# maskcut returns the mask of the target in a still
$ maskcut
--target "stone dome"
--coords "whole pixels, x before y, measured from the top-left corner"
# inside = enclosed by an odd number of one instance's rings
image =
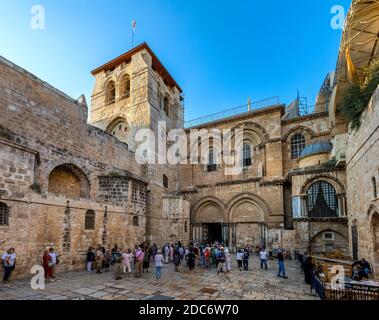
[[[307,157],[321,153],[330,153],[332,150],[333,146],[331,142],[327,141],[318,141],[305,147],[301,153],[300,158],[304,158]]]

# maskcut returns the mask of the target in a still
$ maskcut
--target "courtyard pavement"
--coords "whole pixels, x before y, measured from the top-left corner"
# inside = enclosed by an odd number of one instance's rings
[[[304,278],[297,261],[286,261],[288,279],[276,278],[277,266],[276,261],[269,261],[269,271],[260,270],[258,258],[254,256],[250,261],[250,271],[240,272],[233,262],[232,270],[229,275],[230,280],[225,279],[223,275],[217,276],[215,268],[208,270],[202,267],[198,267],[191,274],[185,264],[181,265],[181,273],[174,272],[174,267],[171,263],[162,269],[162,278],[159,282],[155,279],[152,266],[149,274],[144,274],[142,278],[129,277],[125,274],[122,280],[115,281],[113,272],[100,274],[83,271],[63,273],[57,274],[56,282],[46,283],[45,290],[33,290],[30,285],[30,279],[16,280],[9,286],[0,284],[0,300],[171,300],[175,299],[180,300],[318,300],[318,298],[309,294],[310,288],[304,282]]]

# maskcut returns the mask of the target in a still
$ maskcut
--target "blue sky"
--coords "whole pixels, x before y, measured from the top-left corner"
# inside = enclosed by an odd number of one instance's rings
[[[282,103],[288,103],[295,98],[297,89],[312,103],[328,71],[334,70],[342,31],[331,28],[331,6],[342,5],[347,12],[351,0],[269,0],[265,1],[253,0],[228,1],[224,0],[72,0],[0,0],[0,55],[23,67],[74,98],[84,93],[89,101],[93,85],[92,69],[131,49],[131,20],[137,20],[136,43],[147,42],[183,89],[186,96],[186,120],[245,104],[249,96],[254,101],[278,95]],[[41,5],[45,8],[46,26],[45,30],[33,30],[30,26],[32,5]]]

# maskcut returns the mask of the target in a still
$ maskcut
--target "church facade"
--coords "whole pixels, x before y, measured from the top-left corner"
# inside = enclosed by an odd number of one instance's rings
[[[378,108],[377,93],[372,100],[374,118],[367,116],[361,131],[353,133],[348,130],[348,124],[339,111],[337,87],[342,83],[341,68],[327,75],[312,110],[302,110],[299,96],[288,106],[270,100],[259,108],[248,108],[234,115],[185,127],[183,91],[149,46],[144,43],[93,70],[94,86],[90,109],[84,96],[73,99],[4,58],[0,60],[0,251],[15,247],[18,255],[18,276],[30,274],[30,268],[40,262],[42,251],[54,246],[61,255],[60,271],[82,268],[87,248],[99,244],[110,247],[116,244],[122,248],[132,248],[144,241],[160,245],[180,240],[184,243],[222,241],[234,250],[247,244],[324,254],[337,253],[342,257],[366,257],[377,269],[378,253],[378,196],[371,188],[376,188],[378,168],[376,150],[379,142],[373,140],[372,146],[365,145],[376,131]],[[232,137],[232,154],[238,160],[239,172],[232,174],[221,158],[224,154],[220,137],[210,135],[206,149],[202,150],[200,139],[188,144],[185,159],[191,159],[191,151],[204,152],[205,163],[141,164],[135,159],[139,149],[136,137],[141,129],[148,129],[156,135],[161,134],[159,123],[163,121],[166,125],[164,136],[173,129],[181,129],[189,142],[192,130],[244,131],[242,140]],[[357,188],[368,183],[360,179],[370,179],[369,187],[360,193]],[[354,158],[367,146],[367,151],[362,157]]]

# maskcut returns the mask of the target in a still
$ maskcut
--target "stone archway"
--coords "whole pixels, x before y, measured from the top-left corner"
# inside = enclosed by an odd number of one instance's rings
[[[67,163],[66,164],[62,164],[56,167],[50,172],[48,180],[49,181],[48,188],[48,192],[51,193],[69,198],[90,198],[90,184],[88,179],[85,173],[79,168],[73,164]]]
[[[269,209],[265,202],[259,197],[253,194],[242,194],[230,200],[228,207],[229,236],[232,248],[243,247],[247,244],[254,246],[258,244],[265,246],[267,245],[267,222],[269,211]]]
[[[213,197],[207,197],[202,199],[194,205],[191,211],[192,235],[193,241],[198,242],[226,241],[227,237],[225,232],[225,228],[224,205],[220,199]]]
[[[126,119],[121,117],[117,117],[117,118],[111,121],[108,125],[106,129],[106,133],[107,132],[122,142],[127,143],[129,139],[130,127]]]

